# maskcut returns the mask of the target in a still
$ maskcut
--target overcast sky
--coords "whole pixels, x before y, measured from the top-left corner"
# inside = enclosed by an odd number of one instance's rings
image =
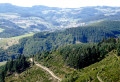
[[[120,6],[120,0],[0,0],[0,3],[11,3],[15,5],[27,7],[30,7],[34,5],[43,5],[52,7],[56,7],[69,8],[73,8],[87,6]]]

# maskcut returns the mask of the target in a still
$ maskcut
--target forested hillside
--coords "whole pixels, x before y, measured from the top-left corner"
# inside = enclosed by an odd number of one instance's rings
[[[119,63],[120,47],[120,39],[113,38],[109,38],[106,40],[104,39],[98,43],[89,43],[73,44],[67,45],[63,47],[60,47],[51,51],[46,51],[40,52],[34,55],[35,61],[36,61],[47,67],[54,72],[57,76],[61,77],[63,82],[75,82],[84,81],[91,81],[95,82],[100,80],[98,79],[102,79],[104,81],[119,81],[119,73],[117,68],[119,67]],[[25,69],[28,64],[26,63],[25,58],[25,57],[21,55],[20,54],[16,60],[12,60],[6,64],[7,65],[3,68],[8,71],[9,71],[8,74],[10,73],[11,74],[14,72],[20,72],[24,69]],[[38,74],[36,71],[38,68],[35,69],[33,68],[31,69],[27,69],[33,71],[33,69],[36,70],[32,73],[33,72],[25,72],[18,75],[24,80],[30,80],[30,78],[27,78],[25,75],[24,77],[26,78],[23,78],[24,73],[25,73],[28,75],[30,74],[32,80],[39,80],[41,79],[33,76],[38,75]],[[11,76],[6,76],[5,80],[8,81],[14,81],[14,75],[9,75]],[[39,73],[40,72],[45,75],[42,71],[39,70]],[[109,71],[116,72],[114,73],[109,73]],[[4,74],[2,71],[1,74]],[[107,76],[108,77],[103,77],[103,76]],[[3,77],[2,77],[3,79],[5,78]],[[16,78],[15,82],[17,80]],[[114,77],[111,76],[116,76]],[[116,74],[117,72],[117,76]],[[45,78],[47,78],[46,76]],[[18,79],[20,79],[19,77]],[[16,69],[17,68],[19,69]]]
[[[67,74],[65,78],[62,82],[84,82],[88,81],[92,82],[90,81],[95,82],[101,82],[99,81],[106,82],[119,82],[120,80],[120,75],[119,77],[120,73],[119,70],[120,66],[119,64],[120,60],[117,58],[120,58],[120,56],[116,56],[118,57],[114,56],[116,55],[116,52],[112,51],[110,52],[109,52],[105,58],[99,62],[97,62],[89,66],[82,69],[80,69],[76,71],[75,71],[72,73]]]
[[[119,55],[120,50],[119,49],[120,40],[118,38],[117,40],[114,38],[110,38],[106,40],[102,40],[101,42],[95,44],[91,43],[73,44],[58,48],[56,51],[57,51],[57,54],[61,55],[66,65],[67,65],[73,68],[79,69],[90,65],[91,64],[92,64],[101,60],[105,57],[106,57],[107,53],[108,53],[114,49],[117,50],[117,51]],[[38,53],[38,56],[35,57],[39,58],[37,60],[40,58],[43,59],[41,58],[45,59],[43,58],[48,58],[48,61],[51,57],[49,58],[50,55],[49,55],[52,51],[50,52]]]
[[[88,26],[73,28],[67,29],[63,31],[51,32],[43,32],[35,34],[33,37],[29,38],[25,38],[20,41],[20,45],[22,48],[24,44],[24,48],[23,51],[20,51],[24,54],[35,54],[35,53],[47,50],[50,50],[58,47],[59,46],[67,45],[68,44],[85,43],[92,43],[101,41],[103,38],[107,39],[109,37],[118,37],[120,32],[119,33],[120,29],[120,22],[118,21],[106,21],[108,22],[103,22],[95,26]],[[12,50],[12,47],[9,48]],[[114,26],[115,23],[116,26]],[[112,24],[110,25],[108,24]],[[113,27],[112,25],[113,24]],[[17,48],[17,45],[16,46]]]
[[[58,76],[63,78],[64,75],[64,77],[63,82],[75,82],[94,81],[92,82],[100,81],[100,79],[103,81],[111,81],[115,82],[120,80],[119,76],[120,72],[118,71],[120,66],[119,64],[120,46],[120,40],[118,39],[112,38],[108,38],[110,39],[104,40],[96,44],[92,44],[92,43],[89,44],[69,45],[50,52],[39,53],[35,55],[36,59],[36,61],[38,61],[42,64],[50,68],[54,73],[58,75]],[[69,67],[74,68],[70,71]]]
[[[31,37],[21,39],[19,43],[20,44],[14,45],[10,47],[7,50],[3,51],[0,52],[5,54],[3,55],[2,53],[1,58],[2,60],[7,58],[4,56],[11,56],[15,57],[18,54],[32,55],[38,53],[38,52],[47,51],[45,50],[49,51],[53,49],[57,49],[58,47],[70,44],[87,43],[92,43],[101,41],[103,38],[106,39],[110,37],[115,37],[115,38],[119,37],[120,31],[120,22],[118,21],[103,21],[105,22],[101,22],[101,23],[88,26],[79,27],[75,28],[70,28],[62,31],[50,32],[42,32],[38,33]],[[109,25],[110,24],[112,25]]]

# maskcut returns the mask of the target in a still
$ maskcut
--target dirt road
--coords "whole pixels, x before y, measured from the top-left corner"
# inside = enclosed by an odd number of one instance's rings
[[[58,82],[60,82],[62,79],[58,77],[48,68],[44,66],[43,66],[37,62],[35,60],[35,64],[39,67],[46,71],[54,78],[58,80]],[[31,59],[30,57],[30,61],[33,61],[32,57]]]

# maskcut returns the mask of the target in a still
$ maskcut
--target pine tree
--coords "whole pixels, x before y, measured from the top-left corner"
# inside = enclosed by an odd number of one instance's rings
[[[5,82],[5,79],[4,81],[5,77],[4,71],[3,70],[0,74],[0,82]]]

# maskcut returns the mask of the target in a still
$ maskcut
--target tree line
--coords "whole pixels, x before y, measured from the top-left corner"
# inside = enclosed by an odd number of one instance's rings
[[[3,68],[1,72],[0,70],[0,82],[4,82],[5,81],[5,77],[10,75],[16,72],[16,73],[20,73],[26,69],[28,66],[29,68],[29,62],[27,61],[25,56],[20,54],[17,59],[12,60],[14,59],[12,57],[11,60],[9,60]]]
[[[59,48],[60,46],[64,46],[69,44],[86,43],[96,43],[102,41],[103,38],[107,39],[107,38],[111,37],[115,37],[115,38],[119,37],[120,32],[120,28],[119,21],[106,21],[96,24],[87,26],[83,26],[75,28],[70,28],[62,31],[48,32],[43,32],[37,33],[33,36],[28,38],[24,38],[20,40],[19,44],[15,45],[14,45],[10,47],[1,54],[0,54],[2,57],[1,61],[6,59],[10,57],[8,56],[12,56],[14,57],[19,54],[31,55],[36,54],[39,52],[42,52],[48,50],[46,51],[51,51],[51,50]]]

